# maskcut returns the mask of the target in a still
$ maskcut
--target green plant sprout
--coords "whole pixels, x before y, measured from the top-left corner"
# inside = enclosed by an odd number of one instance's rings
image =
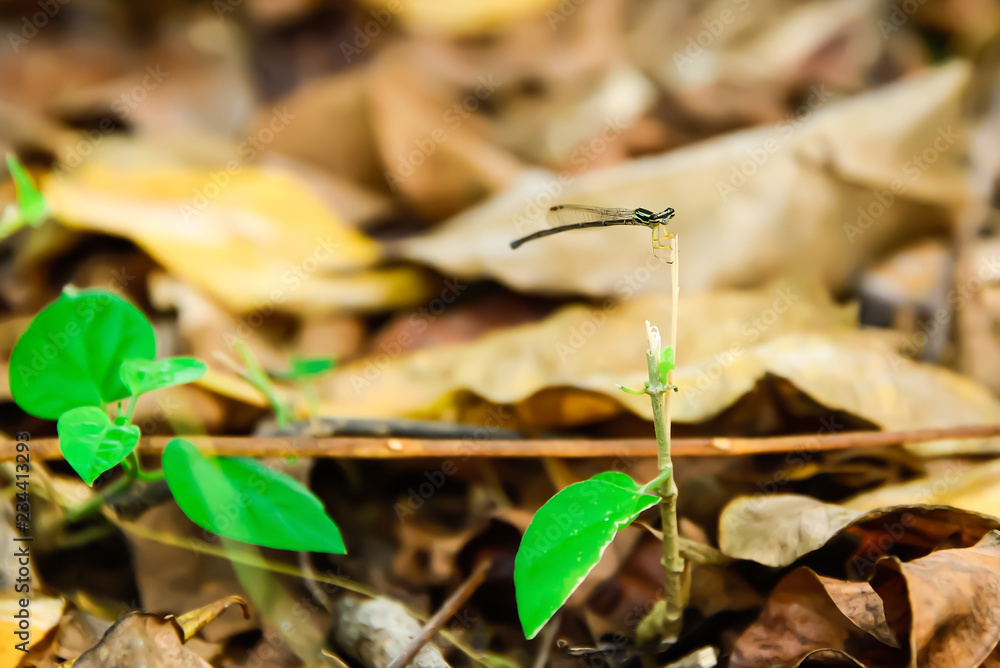
[[[286,371],[269,371],[264,368],[244,341],[239,340],[233,343],[233,348],[243,363],[243,367],[224,354],[216,352],[215,357],[265,396],[274,411],[276,424],[280,429],[292,424],[295,412],[293,403],[285,398],[284,394],[272,380],[294,381],[305,400],[308,413],[313,419],[319,414],[319,401],[314,382],[320,376],[333,370],[339,361],[332,357],[292,357],[292,367]]]
[[[29,174],[13,153],[7,153],[6,158],[8,169],[15,184],[16,194],[16,204],[6,207],[0,217],[0,239],[6,238],[24,226],[38,226],[51,216],[51,209]]]
[[[281,372],[271,372],[272,376],[280,380],[286,380],[295,382],[306,402],[306,407],[310,416],[317,416],[319,412],[319,399],[315,382],[320,377],[334,370],[339,363],[335,357],[321,356],[315,357],[293,357],[291,361],[292,365],[290,370]]]
[[[58,299],[41,311],[22,333],[10,357],[9,382],[14,401],[27,413],[57,422],[60,450],[68,463],[88,485],[120,463],[126,475],[105,487],[95,501],[68,511],[67,518],[74,521],[98,510],[108,497],[127,489],[138,480],[152,481],[164,479],[182,511],[198,526],[224,537],[266,547],[342,554],[346,552],[338,527],[326,514],[320,499],[293,478],[270,469],[249,458],[219,458],[204,456],[191,442],[178,438],[169,441],[162,455],[162,471],[143,472],[136,451],[141,431],[132,421],[137,399],[144,393],[198,380],[206,371],[205,363],[189,356],[154,360],[156,343],[152,325],[136,307],[106,290],[66,288]]]
[[[671,383],[675,362],[676,321],[678,294],[678,269],[676,235],[672,235],[674,241],[672,274],[670,345],[663,347],[659,331],[647,322],[647,367],[649,379],[641,391],[618,386],[629,394],[648,394],[651,401],[658,448],[658,476],[641,486],[623,472],[605,472],[569,486],[558,492],[536,512],[524,534],[515,558],[514,577],[518,613],[526,638],[534,638],[596,566],[603,554],[620,531],[629,525],[645,510],[659,504],[663,530],[664,554],[664,597],[638,626],[637,637],[640,642],[657,638],[669,641],[676,639],[688,598],[685,562],[681,556],[676,511],[677,492],[670,453],[670,413],[668,396],[678,388]]]

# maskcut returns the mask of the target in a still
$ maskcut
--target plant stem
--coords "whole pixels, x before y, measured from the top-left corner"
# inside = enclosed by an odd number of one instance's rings
[[[62,520],[68,523],[74,522],[93,514],[97,513],[106,502],[108,498],[123,491],[132,485],[135,479],[128,475],[123,475],[106,487],[101,490],[91,499],[85,503],[70,509],[63,515]]]
[[[138,399],[138,396],[133,395],[130,399],[127,411],[125,416],[129,424],[131,424],[133,415],[135,410]],[[119,402],[119,414],[121,414],[121,402]]]
[[[123,462],[123,466],[128,477],[134,480],[150,482],[157,481],[163,479],[165,475],[162,470],[147,472],[141,468],[141,464],[136,451],[134,449],[126,458]]]
[[[638,630],[640,640],[656,637],[663,639],[675,638],[688,600],[684,559],[680,556],[677,511],[677,489],[673,473],[671,453],[671,418],[670,399],[673,371],[668,372],[665,385],[660,378],[659,367],[661,344],[659,331],[647,322],[647,364],[649,376],[649,386],[647,390],[651,400],[657,444],[657,459],[660,472],[658,491],[661,498],[660,508],[663,536],[664,598],[642,622]],[[673,348],[676,361],[677,320],[679,291],[677,240],[676,235],[673,240],[674,250],[671,268],[671,323],[667,345]]]

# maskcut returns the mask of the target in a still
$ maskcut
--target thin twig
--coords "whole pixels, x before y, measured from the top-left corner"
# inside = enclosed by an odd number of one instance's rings
[[[354,459],[396,459],[461,457],[524,458],[549,457],[572,458],[610,457],[655,457],[658,453],[656,439],[543,439],[509,440],[413,439],[375,437],[289,438],[211,436],[182,436],[198,445],[205,455],[241,457],[280,457],[291,456]],[[983,424],[941,428],[893,431],[852,431],[833,434],[819,433],[751,438],[716,437],[672,438],[671,457],[720,457],[803,452],[810,453],[858,448],[869,448],[908,443],[1000,437],[1000,424]],[[41,438],[31,440],[33,461],[62,460],[57,438]],[[137,451],[142,456],[162,455],[165,445],[176,436],[155,436],[141,438]],[[16,441],[0,441],[0,461],[14,461],[17,454]],[[982,455],[998,454],[998,451],[983,450]]]
[[[456,614],[483,582],[492,564],[491,560],[487,559],[479,563],[467,580],[449,597],[438,611],[430,618],[400,655],[389,664],[388,668],[403,668],[409,665],[421,650],[438,632],[447,620]]]
[[[317,581],[332,585],[371,598],[376,598],[381,595],[372,588],[350,579],[323,573],[307,574],[296,566],[257,556],[251,557],[245,554],[170,533],[152,530],[138,523],[120,519],[111,511],[105,508],[103,514],[110,522],[122,530],[136,536],[174,547],[190,550],[197,553],[209,555],[274,572],[301,578],[311,577]],[[481,655],[445,628],[439,632],[449,643],[474,661],[484,666],[487,665]],[[408,614],[421,621],[425,620],[426,616],[404,605]]]

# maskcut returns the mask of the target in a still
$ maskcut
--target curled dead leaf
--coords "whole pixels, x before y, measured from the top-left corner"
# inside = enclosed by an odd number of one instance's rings
[[[961,668],[990,664],[1000,631],[1000,533],[992,531],[971,547],[942,550],[906,563],[892,557],[879,561],[870,582],[848,582],[822,577],[803,567],[786,576],[772,593],[760,617],[738,640],[730,664],[735,668],[746,666],[795,666],[820,649],[849,654],[857,663],[867,666],[939,666]],[[812,657],[822,665],[854,665],[843,656]]]
[[[750,560],[773,567],[786,567],[801,557],[822,547],[838,536],[848,532],[859,541],[851,564],[855,571],[866,577],[877,561],[894,550],[904,548],[924,553],[942,547],[971,546],[989,532],[1000,527],[999,518],[945,506],[915,505],[877,509],[867,512],[821,502],[811,497],[789,494],[740,496],[725,507],[719,521],[719,549],[729,557]]]
[[[851,650],[852,655],[861,658],[866,665],[873,665],[865,659],[900,654],[899,644],[888,623],[882,601],[868,582],[845,582],[821,576],[807,568],[800,568],[785,577],[772,592],[759,618],[740,636],[728,664],[734,668],[767,665],[775,668],[795,666],[804,655],[817,650]]]

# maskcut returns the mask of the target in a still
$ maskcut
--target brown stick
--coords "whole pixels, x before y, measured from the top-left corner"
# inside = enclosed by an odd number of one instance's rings
[[[442,606],[421,629],[419,634],[413,639],[400,655],[393,659],[387,668],[403,668],[410,664],[427,642],[433,638],[448,619],[455,615],[483,582],[493,562],[488,559],[480,562],[469,577],[445,602]]]
[[[474,457],[527,458],[550,457],[575,458],[602,457],[655,457],[658,453],[656,439],[591,440],[587,439],[484,440],[407,439],[364,437],[315,438],[210,437],[195,436],[186,438],[200,447],[207,455],[252,457],[299,456],[371,459]],[[708,437],[704,438],[674,438],[671,445],[673,457],[718,457],[793,452],[811,452],[884,446],[902,443],[918,443],[938,440],[1000,437],[1000,423],[946,428],[900,431],[858,431],[833,434],[810,434],[755,438]],[[31,461],[62,459],[56,438],[30,440]],[[155,436],[142,439],[137,451],[142,455],[159,455],[173,436]],[[13,461],[17,454],[15,441],[0,441],[0,461]]]

